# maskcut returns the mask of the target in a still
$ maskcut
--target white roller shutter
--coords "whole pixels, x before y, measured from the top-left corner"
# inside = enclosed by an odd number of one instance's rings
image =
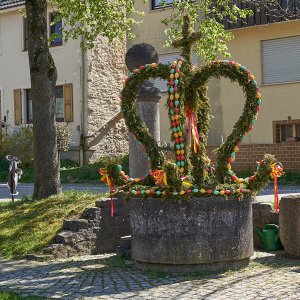
[[[262,53],[262,83],[267,84],[300,81],[300,36],[291,37],[271,40],[262,41],[262,45],[261,49]]]
[[[177,60],[180,56],[178,53],[171,53],[173,54],[169,54],[159,55],[159,62],[163,64],[172,63],[172,62]],[[167,81],[158,79],[155,79],[154,82],[154,86],[160,89],[161,92],[163,92],[167,91]],[[198,60],[196,54],[197,53],[193,53],[192,59],[192,63],[193,65],[197,65],[198,64]]]

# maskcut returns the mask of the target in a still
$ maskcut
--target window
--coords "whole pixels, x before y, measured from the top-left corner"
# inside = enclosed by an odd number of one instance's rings
[[[290,82],[300,81],[300,36],[291,37],[271,40],[262,41],[261,47],[262,69],[262,84],[268,84]]]
[[[164,5],[169,6],[173,3],[173,0],[152,0],[152,9],[155,9],[164,7]]]
[[[53,12],[49,14],[50,31],[49,29],[50,37],[54,36],[53,37],[53,39],[50,44],[51,47],[58,46],[62,45],[63,41],[62,40],[62,21],[60,17],[59,19],[59,15],[57,12]]]
[[[33,119],[32,114],[32,102],[31,93],[30,89],[26,89],[25,92],[26,114],[26,122],[27,124],[32,123]]]
[[[300,141],[300,119],[294,120],[292,120],[289,116],[288,120],[274,121],[273,122],[273,143],[292,142],[296,142]]]
[[[55,112],[56,122],[72,122],[73,120],[73,103],[72,88],[72,84],[68,84],[64,85],[58,86],[55,89]],[[26,88],[25,93],[25,104],[26,110],[25,115],[26,123],[32,123],[33,119],[32,110],[32,103],[31,90]]]
[[[59,122],[64,122],[64,103],[63,90],[63,86],[57,86],[55,92],[55,109],[56,121]]]
[[[27,51],[28,49],[28,32],[27,19],[25,18],[23,18],[23,51]]]

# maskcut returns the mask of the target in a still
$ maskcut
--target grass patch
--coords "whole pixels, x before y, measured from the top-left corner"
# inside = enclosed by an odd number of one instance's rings
[[[98,172],[99,168],[105,167],[110,160],[110,158],[103,158],[97,162],[80,166],[76,163],[70,160],[62,160],[61,163],[60,173],[61,179],[61,183],[96,183],[100,181],[100,176]],[[23,170],[23,174],[19,182],[28,183],[32,183],[34,180],[34,171],[33,166],[26,167],[22,167],[22,163],[19,167]],[[6,159],[0,159],[0,182],[7,182],[9,163]],[[114,159],[114,162],[123,166],[123,169],[128,175],[129,171],[129,156],[125,155]]]
[[[61,170],[60,174],[62,183],[70,183],[68,182],[77,183],[82,183],[99,182],[100,178],[99,169],[105,167],[111,159],[109,158],[103,158],[97,162],[81,166],[67,164],[67,162],[63,162],[61,165]],[[125,154],[125,156],[114,158],[114,162],[123,166],[124,173],[129,173],[129,156]]]
[[[46,298],[43,298],[35,296],[22,296],[16,293],[1,291],[0,292],[0,300],[19,300],[23,299],[28,300],[41,300]]]
[[[109,267],[116,268],[125,268],[126,264],[125,263],[125,258],[121,256],[117,255],[118,256],[114,256],[107,258],[102,259],[102,263],[107,266]]]
[[[279,179],[279,184],[300,184],[300,175],[299,173],[295,173],[288,171],[286,171],[284,175],[280,178]]]
[[[80,216],[84,208],[94,206],[95,201],[99,198],[99,194],[84,192],[80,192],[68,191],[68,192],[54,196],[41,200],[32,200],[28,198],[21,201],[1,203],[0,206],[0,256],[8,258],[19,258],[31,253],[36,253],[46,246],[53,238],[62,225],[63,220]]]

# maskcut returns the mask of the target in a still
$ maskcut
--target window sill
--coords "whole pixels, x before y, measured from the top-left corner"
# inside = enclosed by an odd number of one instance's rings
[[[274,85],[278,86],[276,85],[284,85],[289,84],[287,85],[294,84],[299,84],[300,82],[300,81],[289,81],[291,82],[287,82],[271,83],[262,83],[258,86],[263,87],[274,86]]]
[[[172,9],[172,5],[169,5],[164,7],[151,8],[151,6],[148,12],[150,13],[154,13],[160,11],[158,12],[163,12],[161,11]]]
[[[66,44],[61,44],[63,45],[57,45],[49,46],[49,50],[53,50],[58,49],[56,50],[64,48],[64,45]]]

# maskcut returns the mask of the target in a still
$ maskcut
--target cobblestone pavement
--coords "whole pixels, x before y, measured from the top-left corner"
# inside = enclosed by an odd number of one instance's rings
[[[132,265],[122,265],[115,255],[110,254],[47,262],[39,262],[0,260],[0,290],[14,291],[24,295],[36,295],[53,299],[153,299],[219,299],[239,299],[243,300],[252,299],[258,300],[263,299],[300,299],[300,260],[289,258],[282,252],[275,254],[256,252],[248,268],[238,271],[230,271],[223,274],[213,275],[173,276],[154,273],[147,273],[136,270]]]

